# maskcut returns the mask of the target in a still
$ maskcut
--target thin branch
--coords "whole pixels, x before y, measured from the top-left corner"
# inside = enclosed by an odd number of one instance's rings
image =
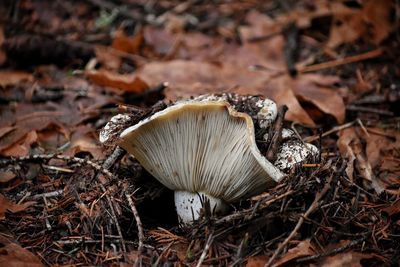
[[[370,233],[366,235],[365,235],[361,238],[354,240],[348,244],[342,247],[337,248],[320,254],[299,258],[295,261],[298,263],[302,263],[308,261],[314,260],[333,255],[340,253],[344,251],[361,243],[366,240]]]
[[[128,202],[133,214],[136,221],[138,232],[138,237],[139,241],[138,242],[138,249],[139,253],[143,250],[144,238],[144,233],[140,217],[137,210],[131,197],[126,190],[126,188],[124,188],[124,192],[126,199],[127,197]]]
[[[213,232],[211,232],[206,242],[205,246],[201,255],[198,262],[197,263],[196,267],[200,267],[205,259],[205,258],[207,254],[207,252],[213,241]]]
[[[339,59],[321,63],[313,65],[301,67],[298,70],[299,74],[300,73],[312,72],[335,67],[342,65],[348,64],[361,61],[378,57],[383,54],[383,50],[379,48],[368,52],[353,56],[351,56]]]
[[[277,257],[280,253],[287,245],[297,233],[306,218],[319,206],[319,202],[321,199],[325,194],[331,187],[331,182],[333,178],[333,175],[331,175],[325,185],[323,189],[319,192],[317,194],[314,200],[308,209],[299,219],[295,227],[286,239],[281,243],[272,256],[266,264],[265,267],[267,267],[271,266],[273,262]]]

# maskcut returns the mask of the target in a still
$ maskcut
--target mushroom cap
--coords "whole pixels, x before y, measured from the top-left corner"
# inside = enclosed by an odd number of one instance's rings
[[[126,129],[120,134],[119,145],[135,156],[144,168],[169,189],[176,191],[201,192],[229,203],[260,193],[282,179],[284,175],[280,170],[260,154],[255,142],[254,127],[251,117],[245,113],[237,112],[227,101],[189,100],[169,107]]]
[[[290,141],[283,143],[278,152],[277,153],[277,158],[273,165],[277,166],[281,170],[285,172],[293,168],[295,165],[305,161],[310,157],[316,157],[319,153],[319,149],[313,145],[308,143],[304,143],[299,140],[290,140]]]

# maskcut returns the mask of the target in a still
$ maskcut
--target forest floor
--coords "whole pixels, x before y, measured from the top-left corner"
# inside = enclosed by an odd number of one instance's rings
[[[5,0],[0,6],[0,265],[21,266],[63,265],[178,266],[400,266],[400,8],[397,1],[339,1],[248,0],[242,1],[201,1],[89,0],[81,1]],[[273,99],[279,106],[286,105],[285,127],[290,128],[321,150],[320,156],[314,163],[297,166],[286,179],[261,194],[232,205],[230,213],[224,216],[204,216],[192,226],[178,225],[172,193],[146,172],[134,158],[115,147],[99,144],[99,133],[112,116],[130,110],[147,115],[160,100],[168,103],[199,94],[233,92],[245,95],[259,95]]]

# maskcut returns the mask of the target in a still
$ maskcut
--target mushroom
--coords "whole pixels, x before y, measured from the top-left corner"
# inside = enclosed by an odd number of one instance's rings
[[[292,130],[283,127],[281,135],[282,144],[279,148],[276,159],[274,165],[284,172],[289,172],[296,165],[303,162],[308,158],[317,157],[319,153],[319,149],[315,146],[311,144],[302,142],[295,134]],[[264,140],[268,140],[268,133],[264,135]]]
[[[110,121],[100,134],[100,141],[104,143],[114,139],[123,148],[134,156],[144,168],[164,185],[175,192],[175,204],[179,220],[183,223],[189,223],[199,218],[201,209],[205,198],[209,199],[210,207],[214,214],[225,213],[228,209],[228,204],[260,193],[279,182],[285,175],[262,155],[256,146],[253,120],[248,114],[238,111],[242,102],[238,95],[232,94],[217,95],[202,96],[194,99],[179,102],[127,128],[120,132],[121,120],[126,124],[129,119],[129,115],[119,115]],[[249,97],[244,100],[255,105],[246,105],[255,111],[256,121],[262,123],[258,126],[266,127],[272,123],[276,116],[276,106],[274,102],[253,97]],[[115,127],[119,131],[112,131]]]

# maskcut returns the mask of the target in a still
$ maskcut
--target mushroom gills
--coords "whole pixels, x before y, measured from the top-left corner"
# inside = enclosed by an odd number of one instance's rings
[[[189,224],[196,220],[200,218],[201,210],[207,201],[209,202],[210,210],[213,215],[223,214],[227,213],[229,207],[227,203],[222,200],[209,195],[209,194],[201,192],[196,192],[196,193],[185,191],[175,191],[174,195],[175,201],[176,209],[178,216],[179,222],[185,224]]]
[[[274,185],[282,179],[285,175],[262,155],[256,146],[253,121],[249,115],[237,111],[225,101],[188,101],[169,107],[138,123],[126,129],[120,134],[119,145],[133,155],[149,173],[167,187],[176,192],[175,197],[177,212],[181,221],[185,223],[189,223],[198,218],[202,207],[199,195],[209,198],[211,211],[215,214],[221,214],[227,211],[227,203],[232,203],[257,194]],[[193,203],[189,207],[189,200]]]

